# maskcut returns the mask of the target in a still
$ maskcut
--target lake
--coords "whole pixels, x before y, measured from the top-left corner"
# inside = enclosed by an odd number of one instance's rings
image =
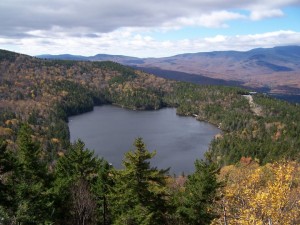
[[[165,108],[154,111],[134,111],[110,105],[106,105],[96,107],[90,112],[75,116],[69,117],[69,127],[72,142],[80,138],[85,142],[87,148],[94,150],[96,155],[104,158],[116,168],[122,168],[122,160],[126,151],[134,149],[133,144],[134,140],[138,137],[142,137],[149,151],[157,150],[157,154],[151,161],[151,165],[163,169],[171,167],[170,171],[170,175],[183,173],[188,174],[194,171],[194,161],[203,157],[208,148],[211,141],[216,134],[220,133],[220,130],[208,123],[198,121],[194,118],[190,117],[183,117],[176,115],[176,109],[172,108]]]

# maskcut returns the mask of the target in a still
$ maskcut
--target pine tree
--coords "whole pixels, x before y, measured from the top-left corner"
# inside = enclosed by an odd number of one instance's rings
[[[9,181],[12,175],[13,170],[15,165],[15,159],[12,152],[7,149],[7,144],[5,140],[1,139],[0,140],[0,217],[3,223],[8,222],[9,218],[12,214],[12,207],[14,196],[13,188],[10,182]]]
[[[149,224],[153,225],[158,224],[164,224],[167,207],[166,196],[167,198],[166,175],[167,170],[159,170],[155,168],[151,168],[149,160],[155,156],[156,152],[150,153],[147,149],[141,138],[136,139],[134,145],[136,149],[125,154],[125,158],[123,162],[124,170],[114,172],[115,185],[110,195],[111,205],[113,217],[113,224]]]
[[[111,214],[108,206],[109,204],[108,200],[108,196],[110,189],[113,185],[114,183],[110,175],[112,167],[109,163],[104,160],[103,160],[99,169],[98,173],[98,177],[97,181],[93,185],[93,191],[97,197],[97,209],[98,213],[99,223],[103,225],[111,224]]]
[[[101,214],[97,216],[97,208],[102,207],[97,199],[103,197],[101,192],[100,194],[100,185],[102,185],[102,180],[104,175],[99,172],[106,163],[105,161],[94,156],[93,150],[86,149],[84,144],[80,139],[73,144],[71,145],[66,154],[59,159],[56,166],[55,173],[56,178],[55,187],[57,199],[56,198],[57,215],[61,223],[68,224],[94,224],[97,222],[97,218],[101,217]],[[74,218],[71,221],[70,218]]]
[[[209,224],[216,216],[212,210],[213,204],[216,199],[217,190],[220,186],[217,180],[216,174],[218,170],[214,164],[200,160],[196,160],[195,165],[195,172],[189,176],[185,185],[185,191],[183,197],[182,205],[178,207],[178,211],[186,222],[188,224],[202,225]]]
[[[23,125],[19,132],[17,142],[18,146],[17,157],[17,164],[13,175],[12,182],[15,193],[14,217],[18,223],[27,224],[47,223],[51,221],[52,212],[53,210],[52,197],[50,190],[50,176],[48,172],[47,165],[41,157],[41,151],[38,144],[32,140],[32,135],[33,133],[31,129],[28,125]]]

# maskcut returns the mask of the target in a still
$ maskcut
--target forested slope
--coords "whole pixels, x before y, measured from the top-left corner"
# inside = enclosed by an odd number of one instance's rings
[[[0,171],[0,215],[9,224],[21,223],[26,224],[85,224],[208,224],[215,218],[219,218],[222,214],[223,200],[229,199],[234,206],[234,196],[227,193],[230,182],[223,188],[219,181],[228,182],[227,178],[232,175],[217,178],[218,168],[228,165],[239,163],[243,157],[248,157],[248,165],[271,165],[277,166],[276,161],[287,160],[284,164],[289,171],[296,171],[298,167],[300,144],[300,105],[293,105],[261,95],[254,95],[254,105],[261,110],[255,112],[244,94],[249,94],[246,90],[231,87],[203,86],[166,80],[111,62],[92,62],[44,60],[0,50],[0,134],[1,138]],[[188,177],[170,178],[166,171],[159,171],[151,166],[149,160],[155,155],[149,153],[141,139],[137,139],[134,144],[136,150],[125,156],[124,169],[119,171],[112,168],[102,159],[95,157],[91,151],[85,148],[81,141],[70,145],[67,122],[68,116],[92,110],[93,106],[99,104],[114,104],[136,110],[152,110],[164,107],[176,107],[179,115],[195,117],[199,120],[207,121],[221,128],[222,132],[213,141],[204,161],[197,161],[195,172]],[[274,170],[269,169],[267,180],[257,180],[263,187],[274,181],[288,178],[278,177]],[[299,181],[291,175],[289,182],[294,182],[285,192],[297,193]],[[291,220],[295,225],[299,220],[299,215],[294,213]],[[227,173],[237,170],[244,171],[243,166],[238,166]],[[261,174],[254,169],[248,173]],[[299,202],[290,205],[297,208]],[[274,215],[265,214],[267,219]],[[127,190],[123,194],[120,190]],[[239,212],[244,216],[245,212]]]

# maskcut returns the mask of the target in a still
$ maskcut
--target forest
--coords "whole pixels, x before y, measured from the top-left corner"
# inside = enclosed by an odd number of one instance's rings
[[[277,100],[262,94],[254,94],[252,106],[245,96],[250,92],[242,88],[199,85],[168,80],[112,62],[89,62],[54,60],[45,60],[11,52],[0,50],[0,224],[157,224],[300,224],[299,160],[300,144],[300,110],[299,105]],[[194,116],[198,120],[209,122],[219,127],[223,132],[214,138],[204,160],[196,159],[195,164],[195,172],[186,176],[170,176],[167,170],[159,170],[151,166],[151,160],[156,153],[148,150],[141,137],[132,141],[134,150],[129,150],[124,156],[123,169],[117,171],[102,158],[96,157],[92,150],[86,148],[81,140],[71,143],[69,139],[68,116],[90,111],[95,105],[112,104],[136,110],[154,110],[164,107],[177,107],[177,115]]]

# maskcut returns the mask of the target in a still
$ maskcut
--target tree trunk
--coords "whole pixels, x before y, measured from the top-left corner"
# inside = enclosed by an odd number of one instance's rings
[[[223,202],[222,206],[223,204],[223,215],[224,225],[229,225],[227,224],[227,220],[226,207],[224,201]]]

